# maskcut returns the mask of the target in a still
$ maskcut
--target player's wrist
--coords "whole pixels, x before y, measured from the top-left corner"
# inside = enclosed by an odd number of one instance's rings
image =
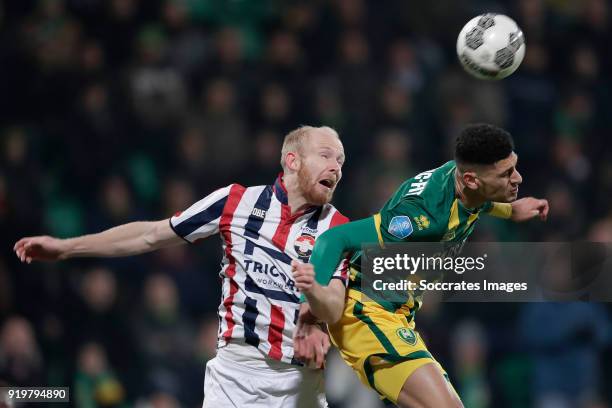
[[[304,324],[315,325],[317,324],[319,320],[317,318],[311,311],[309,307],[305,307],[302,304],[298,319],[300,323]],[[305,305],[308,306],[307,302]]]
[[[65,260],[70,258],[74,256],[76,245],[76,238],[71,238],[69,239],[58,239],[58,249],[59,249],[57,258],[60,260]]]

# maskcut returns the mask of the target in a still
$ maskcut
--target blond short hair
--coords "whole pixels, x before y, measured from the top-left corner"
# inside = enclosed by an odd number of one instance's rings
[[[339,135],[333,128],[326,126],[316,127],[304,125],[292,131],[287,134],[284,139],[281,151],[281,158],[280,160],[283,170],[285,170],[285,162],[284,160],[288,152],[296,152],[301,154],[307,136],[313,131],[320,130],[329,132],[335,135],[339,140]]]

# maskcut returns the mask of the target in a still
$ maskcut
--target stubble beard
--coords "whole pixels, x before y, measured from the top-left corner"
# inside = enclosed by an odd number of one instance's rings
[[[325,193],[317,190],[317,183],[313,176],[306,170],[305,166],[302,166],[298,171],[298,185],[304,197],[310,205],[321,206],[330,202],[332,198],[334,189],[331,189]]]

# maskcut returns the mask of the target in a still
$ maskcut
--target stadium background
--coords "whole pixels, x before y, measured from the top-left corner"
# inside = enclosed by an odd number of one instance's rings
[[[166,218],[216,188],[237,181],[244,185],[271,183],[278,171],[280,144],[285,133],[300,124],[330,125],[339,130],[349,158],[334,203],[352,219],[374,212],[404,178],[449,160],[456,131],[467,122],[486,121],[508,128],[515,136],[524,181],[520,195],[546,196],[552,205],[549,222],[518,226],[482,219],[475,240],[612,240],[612,164],[610,82],[612,72],[610,3],[605,0],[403,1],[321,0],[317,1],[229,0],[4,0],[0,4],[0,382],[17,385],[69,385],[79,406],[200,406],[205,361],[214,355],[220,250],[216,240],[123,260],[75,260],[59,264],[20,265],[11,250],[18,237],[42,233],[66,237],[97,231],[128,221]],[[611,391],[610,306],[593,304],[429,304],[419,314],[416,321],[431,350],[445,366],[468,407],[608,407]],[[468,18],[486,11],[502,12],[516,19],[526,35],[527,55],[517,74],[495,83],[473,80],[459,68],[454,52],[456,35]],[[328,365],[328,398],[333,408],[377,405],[333,354]]]

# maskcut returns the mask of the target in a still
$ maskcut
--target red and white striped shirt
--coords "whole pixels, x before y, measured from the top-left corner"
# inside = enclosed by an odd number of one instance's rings
[[[330,227],[345,223],[349,220],[330,204],[309,209],[292,215],[287,202],[287,192],[282,182],[281,173],[273,185],[249,187],[233,184],[216,191],[170,219],[171,226],[178,235],[192,243],[216,233],[221,233],[224,254],[220,276],[222,280],[222,301],[217,310],[220,322],[218,342],[219,348],[234,339],[254,346],[270,358],[289,363],[298,364],[293,358],[293,333],[299,310],[299,292],[292,277],[290,263],[294,258],[308,263],[316,238]],[[333,277],[346,282],[346,264],[341,264]]]

